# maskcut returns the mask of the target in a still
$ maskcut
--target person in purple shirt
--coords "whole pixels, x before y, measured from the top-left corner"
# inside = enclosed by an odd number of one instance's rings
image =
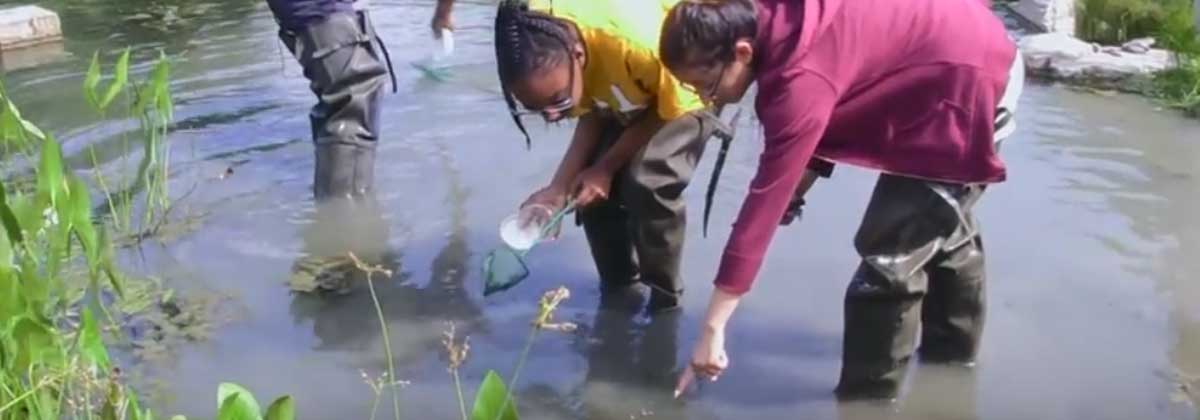
[[[972,366],[979,347],[985,312],[983,243],[973,209],[987,185],[1005,181],[1005,167],[998,155],[998,141],[1012,133],[1015,107],[1023,79],[1023,64],[1006,30],[984,0],[686,0],[673,7],[663,24],[659,53],[672,74],[713,103],[738,103],[752,83],[759,84],[755,107],[765,131],[764,150],[720,262],[713,293],[691,361],[677,384],[677,396],[697,374],[713,380],[729,366],[724,343],[727,321],[757,275],[779,222],[816,178],[804,169],[815,159],[833,164],[849,164],[881,172],[853,244],[862,259],[845,293],[842,367],[835,393],[842,399],[895,399],[910,357],[917,351],[922,361]]]

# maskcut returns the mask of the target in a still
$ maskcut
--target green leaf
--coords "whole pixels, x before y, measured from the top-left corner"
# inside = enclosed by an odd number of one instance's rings
[[[294,402],[291,396],[283,396],[274,401],[267,410],[266,420],[294,420],[295,416],[295,411]]]
[[[10,198],[7,203],[18,223],[22,236],[34,235],[42,228],[44,221],[42,213],[44,207],[38,205],[27,196],[18,194]]]
[[[180,415],[177,415],[173,417],[172,416],[171,420],[186,420],[188,419],[184,416]]]
[[[127,410],[130,414],[131,420],[150,420],[149,412],[144,412],[140,409],[140,405],[137,396],[133,393],[129,393]]]
[[[66,215],[73,229],[84,248],[90,275],[95,280],[100,262],[101,251],[96,229],[92,222],[90,193],[86,185],[77,177],[69,175],[68,180],[70,198]]]
[[[98,230],[99,231],[97,244],[100,249],[97,258],[99,264],[98,268],[105,274],[118,297],[123,299],[125,296],[124,289],[120,278],[117,274],[112,255],[112,243],[109,239],[107,231],[102,224]]]
[[[157,110],[164,124],[173,119],[173,108],[169,85],[170,63],[164,52],[160,51],[160,57],[153,73],[152,82],[157,93],[155,96]]]
[[[13,370],[20,372],[26,372],[31,365],[42,363],[53,365],[62,360],[61,350],[56,344],[55,336],[51,328],[29,316],[25,315],[15,320],[12,330],[12,336],[18,347]]]
[[[21,289],[20,293],[25,300],[28,312],[26,313],[34,313],[40,316],[40,311],[45,307],[50,296],[48,284],[47,280],[39,277],[42,275],[38,272],[38,267],[30,260],[26,260],[21,269],[20,274],[21,280],[20,285]]]
[[[3,287],[5,279],[9,277],[15,267],[13,262],[14,254],[12,244],[7,233],[8,229],[7,226],[0,225],[0,229],[6,231],[0,235],[0,293],[5,293],[6,288]],[[0,296],[0,306],[4,306],[6,300],[6,296]],[[0,320],[4,319],[3,315],[4,308],[0,307]]]
[[[42,144],[41,158],[37,175],[38,192],[43,200],[48,200],[49,205],[55,207],[59,199],[63,194],[64,184],[63,160],[61,147],[52,137],[48,137]]]
[[[110,361],[101,336],[99,328],[90,308],[84,308],[82,316],[82,324],[80,328],[78,345],[82,354],[90,361],[103,369],[107,369],[110,365]]]
[[[0,180],[0,222],[5,230],[9,241],[13,244],[20,244],[23,240],[23,236],[21,231],[21,227],[17,220],[13,211],[8,204],[8,195],[2,180]]]
[[[118,59],[114,69],[114,77],[99,105],[99,109],[106,109],[109,105],[126,85],[128,81],[129,58],[131,50],[127,47]]]
[[[218,391],[218,400],[219,408],[217,418],[219,420],[257,420],[261,419],[260,408],[257,402],[249,391],[239,385],[232,383],[220,383]]]
[[[24,312],[25,306],[20,294],[20,290],[18,276],[13,271],[0,274],[0,328],[2,328],[12,319]]]
[[[97,96],[97,89],[99,82],[100,74],[99,53],[97,50],[93,55],[91,62],[84,79],[83,86],[84,94],[85,98],[95,111],[100,112],[99,102]]]
[[[494,370],[489,370],[478,389],[474,403],[471,416],[471,420],[520,420],[514,403],[508,396],[507,387],[499,375]],[[503,415],[499,414],[502,406],[506,406]],[[507,398],[508,403],[504,404]]]

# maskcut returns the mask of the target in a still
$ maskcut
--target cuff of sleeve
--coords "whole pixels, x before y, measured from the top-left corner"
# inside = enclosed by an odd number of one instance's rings
[[[740,296],[748,292],[761,266],[762,258],[749,258],[726,252],[723,256],[714,285],[727,293]]]

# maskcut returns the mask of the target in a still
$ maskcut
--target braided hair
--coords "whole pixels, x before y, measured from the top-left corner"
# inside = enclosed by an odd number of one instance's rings
[[[537,71],[553,67],[565,60],[571,60],[572,46],[579,41],[574,32],[569,29],[566,23],[546,13],[530,10],[526,0],[501,0],[495,20],[495,48],[498,71],[502,92],[510,112],[515,123],[525,137],[527,148],[530,147],[531,140],[517,113],[516,101],[508,88],[511,84],[530,76]]]

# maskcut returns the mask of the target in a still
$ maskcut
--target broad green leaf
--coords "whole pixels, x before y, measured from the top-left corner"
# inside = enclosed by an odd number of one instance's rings
[[[173,118],[172,104],[170,100],[169,79],[170,63],[164,52],[160,51],[160,56],[150,76],[138,93],[138,97],[134,109],[138,112],[149,112],[148,106],[154,106],[159,121],[164,123]]]
[[[97,365],[103,369],[107,369],[110,365],[110,361],[101,336],[99,328],[90,308],[84,308],[82,316],[82,324],[80,328],[78,347],[83,355],[93,363]]]
[[[184,416],[180,415],[176,415],[171,418],[171,420],[186,420],[188,419]]]
[[[265,419],[268,420],[294,420],[295,416],[295,411],[294,402],[291,396],[283,396],[274,401],[269,407]]]
[[[26,139],[23,125],[19,116],[12,111],[16,109],[14,104],[6,98],[3,98],[3,109],[0,109],[0,136],[6,141],[14,141],[21,146],[25,146]]]
[[[19,194],[10,197],[7,203],[17,221],[23,236],[35,235],[42,227],[45,221],[42,214],[44,207],[40,206],[29,196]]]
[[[99,82],[100,74],[99,53],[97,50],[93,55],[91,62],[84,79],[83,88],[85,98],[95,111],[100,112],[99,102],[97,96],[97,89]]]
[[[137,397],[135,393],[130,392],[128,396],[128,403],[127,410],[130,415],[131,420],[149,420],[149,412],[144,412],[140,409],[140,405]]]
[[[218,400],[219,408],[217,420],[256,420],[261,419],[261,409],[257,402],[249,391],[239,385],[232,383],[220,383],[218,390]]]
[[[23,241],[23,236],[21,231],[21,227],[16,218],[12,209],[8,204],[8,195],[2,180],[0,180],[0,222],[5,230],[9,241],[14,245],[19,244]]]
[[[90,193],[86,185],[78,177],[70,176],[68,182],[70,195],[67,216],[74,231],[78,237],[84,248],[90,275],[95,279],[97,272],[101,250],[98,241],[97,232],[91,217],[91,206]]]
[[[10,321],[24,312],[25,306],[20,294],[19,279],[15,272],[10,271],[0,274],[0,328],[4,328]],[[0,237],[0,241],[5,240]]]
[[[47,326],[26,315],[21,317],[16,320],[12,330],[12,336],[18,347],[14,361],[13,369],[19,372],[24,372],[28,370],[29,366],[35,363],[43,363],[54,365],[61,360],[61,350],[57,345],[53,331]]]
[[[9,277],[15,267],[13,263],[14,254],[13,249],[13,245],[9,238],[7,226],[0,225],[0,230],[4,231],[0,236],[0,286],[4,284],[5,279]],[[4,306],[5,296],[0,296],[0,306]],[[4,313],[4,308],[0,307],[0,314]],[[0,287],[0,293],[4,293],[4,288]],[[4,319],[1,315],[0,319]]]
[[[478,389],[474,403],[471,416],[471,420],[520,420],[514,403],[508,396],[507,387],[499,375],[494,370],[489,370]],[[501,406],[505,407],[502,415],[500,415]],[[504,404],[507,398],[508,403]]]
[[[169,85],[170,63],[164,52],[160,50],[160,56],[159,61],[154,70],[153,77],[153,83],[157,92],[155,96],[157,112],[165,123],[173,119],[173,108]]]
[[[20,128],[24,130],[24,134],[28,134],[33,136],[39,140],[44,140],[45,135],[40,128],[22,117],[20,112],[15,103],[11,102],[11,100],[6,100],[5,107],[5,113],[10,115],[13,122],[17,124]]]
[[[13,356],[16,352],[17,345],[12,337],[12,329],[15,324],[15,320],[0,320],[0,386],[5,385],[4,381],[8,379],[15,372]],[[10,398],[15,395],[9,395]]]
[[[39,167],[37,175],[38,192],[51,206],[56,207],[55,205],[63,194],[64,184],[63,160],[61,147],[51,136],[43,142]]]
[[[100,109],[106,109],[112,101],[120,92],[120,90],[124,88],[128,81],[128,75],[130,52],[130,48],[126,48],[118,59],[114,69],[114,77],[99,105]]]
[[[25,260],[20,272],[20,276],[21,280],[20,285],[21,289],[20,293],[25,300],[28,312],[32,312],[40,316],[41,311],[46,306],[50,296],[48,282],[46,279],[40,277],[41,275],[38,271],[38,267],[30,260]]]

